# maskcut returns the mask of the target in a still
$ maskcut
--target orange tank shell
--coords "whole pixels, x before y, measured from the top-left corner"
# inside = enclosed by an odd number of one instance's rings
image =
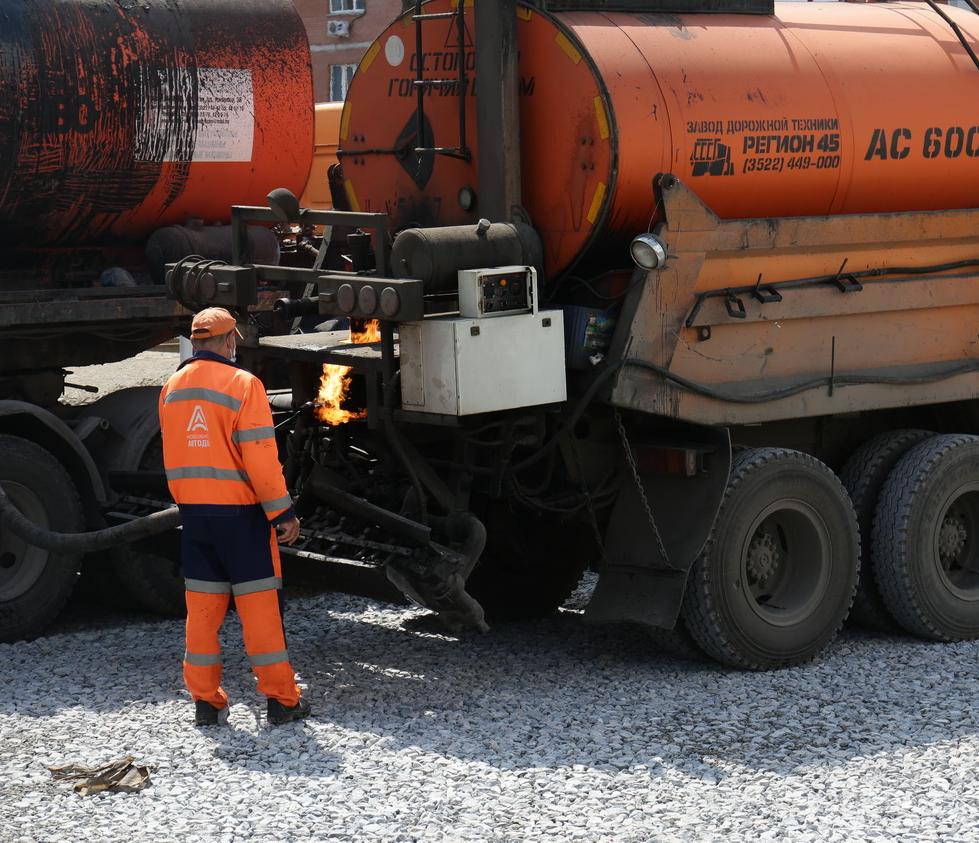
[[[110,0],[0,0],[0,128],[0,242],[16,246],[89,244],[113,240],[139,241],[155,229],[195,217],[210,222],[229,219],[231,204],[263,204],[268,191],[278,186],[301,192],[307,180],[313,147],[312,79],[308,41],[302,21],[289,0],[168,0],[167,4],[121,3]]]
[[[612,249],[621,263],[628,240],[657,221],[651,182],[658,173],[673,172],[722,218],[819,215],[974,207],[979,201],[979,119],[967,109],[979,91],[979,72],[948,25],[924,3],[777,3],[775,16],[638,14],[589,12],[548,14],[524,5],[518,9],[523,203],[544,242],[546,271],[553,278],[587,257],[603,261]],[[369,48],[352,82],[339,131],[348,198],[354,209],[390,212],[395,226],[464,224],[480,218],[479,205],[465,211],[459,198],[462,187],[477,188],[478,143],[470,128],[471,162],[441,156],[424,161],[414,154],[357,154],[372,149],[414,146],[414,26],[408,14],[394,22]],[[454,20],[425,23],[425,78],[454,78],[458,60]],[[424,104],[434,146],[455,146],[458,136],[458,96],[453,86],[430,89]],[[973,44],[979,42],[979,16],[944,6]],[[471,43],[473,12],[467,7],[467,61],[472,95],[477,89]],[[430,0],[425,12],[451,11],[456,0]],[[475,126],[475,97],[466,97],[469,127]]]

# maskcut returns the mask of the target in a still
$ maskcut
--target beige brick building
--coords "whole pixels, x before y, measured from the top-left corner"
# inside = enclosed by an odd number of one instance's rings
[[[343,99],[354,70],[368,47],[384,28],[402,12],[402,0],[294,0],[294,5],[305,23],[311,48],[316,102]]]

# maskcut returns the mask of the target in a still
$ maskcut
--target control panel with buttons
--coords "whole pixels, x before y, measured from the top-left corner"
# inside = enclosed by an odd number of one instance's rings
[[[458,272],[460,316],[471,318],[482,318],[536,312],[536,289],[537,275],[534,267],[520,266],[510,266],[485,269],[462,270]]]

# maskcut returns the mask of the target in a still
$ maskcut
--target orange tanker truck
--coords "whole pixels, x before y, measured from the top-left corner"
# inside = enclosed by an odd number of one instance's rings
[[[304,209],[289,190],[272,191],[266,203],[234,208],[231,262],[184,260],[168,264],[168,287],[191,310],[214,303],[236,308],[247,325],[259,289],[278,288],[281,313],[350,319],[352,331],[254,337],[239,354],[269,385],[288,484],[303,520],[302,540],[287,552],[312,560],[375,568],[454,629],[543,614],[559,608],[589,565],[600,575],[585,616],[677,631],[721,663],[754,670],[797,664],[820,654],[851,614],[863,623],[945,642],[979,636],[979,235],[979,128],[966,105],[979,91],[979,15],[927,2],[773,3],[769,0],[433,1],[410,6],[368,49],[351,84],[339,125],[342,201],[333,212]],[[244,234],[248,223],[322,227],[325,238],[311,267],[263,264]],[[344,228],[345,271],[325,269],[321,258]],[[128,498],[130,516],[163,510],[164,499]]]
[[[122,360],[186,330],[188,313],[169,298],[163,283],[166,263],[192,253],[211,259],[231,259],[230,203],[237,200],[259,202],[276,185],[302,191],[313,154],[312,84],[308,44],[301,20],[288,0],[214,0],[160,4],[116,3],[111,0],[0,0],[0,237],[4,256],[0,285],[0,484],[12,509],[61,540],[47,540],[0,525],[0,641],[33,635],[56,615],[77,583],[84,553],[103,547],[108,551],[89,559],[87,575],[107,594],[126,593],[126,602],[168,612],[183,602],[173,563],[160,543],[132,547],[123,543],[148,531],[142,527],[94,537],[85,535],[123,519],[127,496],[156,493],[163,484],[152,476],[160,469],[157,389],[127,389],[78,408],[59,401],[71,384],[71,367]],[[254,253],[271,264],[287,261],[290,240],[265,227],[243,232]]]
[[[763,0],[556,0],[459,3],[433,0],[410,7],[368,49],[351,84],[339,126],[344,212],[305,212],[286,190],[272,194],[267,206],[236,209],[238,222],[284,220],[355,227],[348,273],[266,267],[240,249],[230,266],[171,265],[171,285],[191,308],[215,301],[248,309],[247,287],[258,280],[288,291],[288,311],[378,321],[374,341],[355,342],[345,333],[261,338],[241,354],[258,373],[287,362],[290,389],[276,393],[287,478],[305,522],[300,556],[381,568],[404,592],[456,627],[554,611],[590,565],[600,573],[586,616],[681,631],[724,664],[753,669],[794,665],[822,652],[850,614],[868,624],[945,642],[979,636],[979,336],[975,328],[979,297],[979,127],[965,105],[979,92],[979,14],[924,2],[774,4]],[[210,298],[195,293],[207,277],[242,289]]]

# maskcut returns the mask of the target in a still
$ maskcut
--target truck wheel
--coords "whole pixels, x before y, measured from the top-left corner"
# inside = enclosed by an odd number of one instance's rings
[[[59,614],[76,584],[80,568],[80,554],[53,554],[30,545],[7,531],[0,531],[0,641],[8,642],[36,636]],[[68,473],[52,454],[31,441],[0,434],[0,480],[7,495],[26,517],[40,526],[60,532],[78,532],[86,528],[83,510],[74,484]]]
[[[180,618],[186,614],[184,581],[181,570],[181,564],[179,558],[127,548],[115,552],[114,570],[116,577],[140,608],[163,617]]]
[[[979,437],[964,435],[940,435],[915,446],[898,463],[884,484],[875,516],[873,530],[875,577],[884,601],[896,621],[910,633],[931,640],[950,641],[979,638]]]
[[[849,494],[857,515],[863,551],[863,562],[861,566],[857,591],[850,616],[853,621],[868,629],[885,632],[893,632],[900,629],[887,610],[874,578],[872,558],[875,554],[872,539],[873,520],[880,493],[888,476],[901,457],[917,444],[935,435],[928,431],[909,429],[885,432],[871,439],[859,447],[850,457],[840,473],[840,479]]]
[[[682,611],[685,626],[706,653],[726,665],[755,670],[785,667],[811,660],[833,640],[848,614],[856,587],[859,565],[859,533],[855,514],[843,486],[829,468],[811,456],[782,448],[761,448],[737,453],[711,538],[691,571]]]
[[[113,565],[116,577],[140,608],[165,617],[181,617],[186,614],[184,582],[180,557],[174,541],[172,547],[165,544],[159,552],[151,552],[140,548],[124,547],[115,553]],[[139,462],[139,469],[146,471],[157,469],[162,470],[163,464],[162,438],[159,434],[150,441]]]
[[[477,566],[467,581],[466,590],[481,604],[489,620],[522,620],[544,617],[556,611],[574,591],[588,565],[595,557],[595,542],[588,525],[561,519],[556,515],[519,510],[502,501],[488,501],[485,506],[473,507],[487,528],[487,544]]]

